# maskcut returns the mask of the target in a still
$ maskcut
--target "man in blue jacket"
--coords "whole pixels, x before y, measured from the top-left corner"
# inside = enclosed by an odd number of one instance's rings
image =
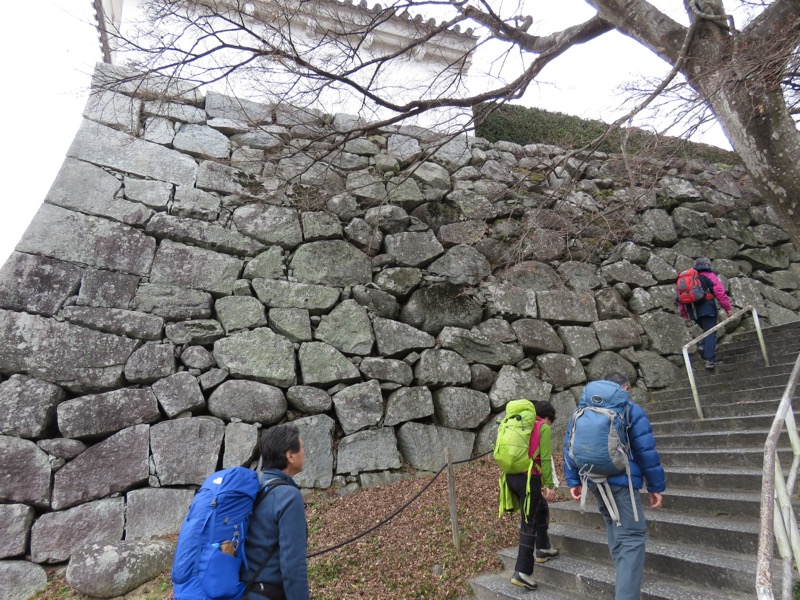
[[[249,568],[245,575],[244,581],[254,580],[247,595],[247,600],[309,600],[306,554],[307,550],[307,531],[304,502],[301,492],[292,478],[303,470],[305,456],[304,446],[296,425],[282,424],[268,429],[262,433],[259,443],[262,465],[261,485],[264,486],[277,479],[285,483],[272,488],[258,505],[251,519],[245,545],[245,550]]]
[[[628,399],[630,407],[628,412],[629,418],[628,438],[630,446],[630,481],[635,491],[631,499],[628,476],[625,472],[607,477],[619,515],[619,525],[613,520],[594,482],[589,481],[588,487],[598,500],[598,506],[606,524],[609,550],[616,569],[615,600],[639,600],[645,556],[646,523],[643,515],[639,491],[646,480],[649,495],[650,507],[656,509],[662,506],[662,493],[665,488],[665,476],[655,444],[655,440],[650,422],[644,410],[638,405]],[[563,450],[565,477],[573,499],[580,501],[583,492],[579,470],[570,457],[568,448],[570,425]],[[583,394],[596,394],[612,387],[623,390],[626,395],[630,387],[629,379],[621,373],[611,373],[602,381],[589,382]]]

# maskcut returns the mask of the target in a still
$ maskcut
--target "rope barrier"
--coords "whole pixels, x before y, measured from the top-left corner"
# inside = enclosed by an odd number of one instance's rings
[[[443,465],[439,470],[421,490],[393,513],[389,516],[375,525],[351,538],[328,548],[311,553],[307,555],[307,560],[336,550],[352,543],[364,537],[389,522],[406,509],[425,492],[445,469],[447,465]],[[462,464],[474,461],[483,458],[492,452],[489,451],[473,458],[464,459],[457,461],[453,461],[454,464]]]

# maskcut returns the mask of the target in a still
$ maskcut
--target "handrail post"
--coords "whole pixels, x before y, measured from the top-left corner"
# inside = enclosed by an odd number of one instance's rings
[[[791,497],[795,492],[797,471],[800,466],[800,435],[798,431],[793,411],[791,410],[785,412],[784,422],[794,454],[794,459],[789,477],[786,486],[788,493]]]
[[[758,316],[756,309],[751,305],[749,305],[728,316],[724,320],[695,338],[683,346],[681,350],[683,357],[695,404],[699,418],[704,420],[704,415],[701,405],[692,367],[688,349],[718,330],[723,328],[727,322],[751,310],[753,316],[755,327],[766,366],[770,366],[765,343]]]
[[[690,384],[694,401],[699,418],[702,420],[704,419],[704,414],[701,406],[698,392],[696,382],[695,380],[688,349],[685,346],[682,350],[683,356],[687,371],[687,374]]]
[[[791,565],[792,558],[800,564],[800,535],[797,530],[797,523],[791,508],[791,500],[777,454],[778,439],[785,423],[789,428],[797,428],[793,417],[791,404],[800,376],[800,356],[797,357],[764,446],[764,457],[762,479],[760,526],[756,575],[756,591],[759,600],[774,600],[772,579],[773,545],[777,544],[785,566],[787,559]],[[793,431],[790,435],[794,453],[796,458],[800,448],[796,447],[798,437]],[[791,471],[798,469],[798,460],[793,460]],[[796,481],[796,475],[792,472],[789,477],[790,482]]]
[[[775,453],[769,450],[774,448],[774,443],[768,438],[765,447],[763,463],[761,504],[760,513],[760,529],[756,575],[756,588],[758,600],[774,600],[772,592],[772,572],[773,546],[775,542],[774,533],[775,502],[774,495],[775,473]]]
[[[750,307],[757,335],[766,367],[770,366],[765,342],[760,324],[760,320],[757,312],[755,307]]]

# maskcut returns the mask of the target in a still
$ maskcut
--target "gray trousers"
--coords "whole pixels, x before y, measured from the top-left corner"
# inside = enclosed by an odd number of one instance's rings
[[[612,521],[595,485],[590,482],[589,487],[597,499],[599,508],[606,524],[609,551],[616,570],[615,600],[640,600],[642,577],[645,558],[645,547],[647,535],[645,518],[643,513],[640,494],[637,492],[635,496],[639,521],[635,522],[629,489],[626,487],[610,486],[620,515],[620,525],[618,526]]]

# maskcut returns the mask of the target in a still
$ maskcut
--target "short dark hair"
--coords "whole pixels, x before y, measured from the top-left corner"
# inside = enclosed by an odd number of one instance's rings
[[[545,418],[550,418],[554,423],[556,418],[556,413],[555,409],[551,403],[547,401],[539,401],[535,403],[536,415],[544,419]]]
[[[300,452],[300,433],[296,425],[285,423],[270,428],[263,431],[260,437],[259,446],[262,464],[262,469],[272,468],[282,470],[286,468],[288,464],[286,454],[288,451],[296,452]]]
[[[612,372],[608,374],[603,378],[607,381],[610,381],[617,384],[621,387],[630,386],[630,381],[627,375],[620,372]]]

